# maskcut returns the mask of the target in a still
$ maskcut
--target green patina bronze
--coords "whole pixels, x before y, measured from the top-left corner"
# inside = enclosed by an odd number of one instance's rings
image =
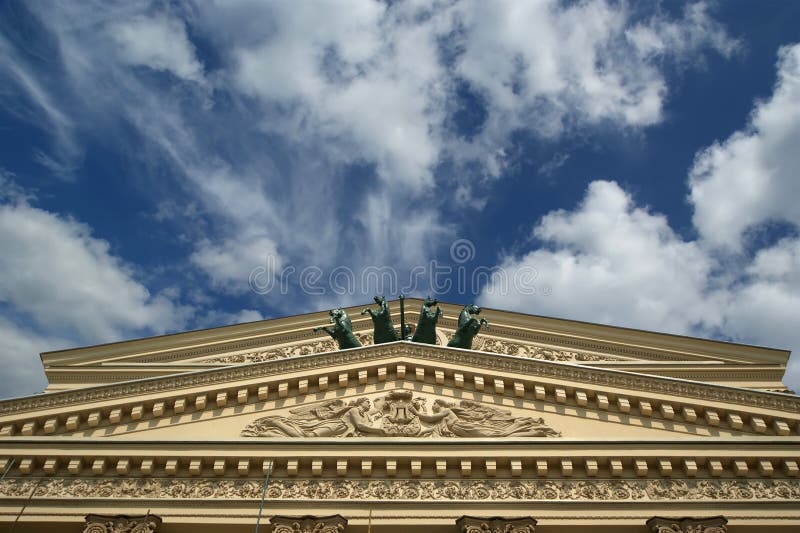
[[[478,319],[473,316],[481,313],[481,308],[473,304],[469,304],[463,308],[459,316],[457,329],[448,343],[448,347],[454,347],[467,349],[471,349],[473,338],[484,324],[488,329],[489,323],[483,318]]]
[[[443,314],[441,309],[438,305],[438,300],[429,297],[424,300],[421,309],[418,324],[413,336],[411,339],[414,342],[432,344],[436,344],[436,327],[439,317]],[[433,306],[436,306],[434,311]]]
[[[374,327],[374,344],[378,344],[396,341],[400,340],[398,333],[393,325],[389,308],[384,296],[375,296],[374,301],[380,306],[375,310],[364,308],[361,312],[362,315],[369,314],[372,319]]]
[[[345,311],[341,308],[337,308],[329,311],[330,317],[330,322],[333,323],[333,327],[322,326],[313,328],[314,332],[322,330],[329,334],[337,342],[340,349],[354,348],[362,346],[360,342],[355,336],[352,331],[352,323]]]

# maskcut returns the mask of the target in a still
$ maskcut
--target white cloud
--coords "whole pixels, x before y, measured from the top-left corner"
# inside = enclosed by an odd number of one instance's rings
[[[504,297],[500,292],[482,294],[481,301],[486,305],[519,309],[589,321],[689,334],[699,325],[714,321],[713,307],[705,294],[706,283],[712,264],[696,244],[684,242],[670,229],[666,217],[635,206],[631,197],[614,182],[597,181],[590,184],[583,202],[573,211],[555,211],[542,218],[533,233],[547,245],[520,257],[506,257],[500,265],[509,273],[509,280],[522,267],[535,269],[537,294],[528,296],[517,292]],[[541,296],[546,289],[553,293],[549,296]]]
[[[433,166],[445,155],[481,161],[490,175],[502,171],[504,148],[515,130],[527,130],[547,137],[558,136],[571,127],[611,122],[626,127],[643,127],[660,122],[668,90],[661,67],[665,58],[683,59],[709,47],[729,56],[735,44],[708,15],[705,2],[687,6],[683,18],[674,20],[661,15],[639,23],[624,3],[612,4],[600,0],[576,3],[508,1],[502,5],[466,0],[436,5],[357,3],[358,9],[344,9],[338,3],[316,6],[313,13],[276,3],[268,13],[275,27],[254,45],[250,41],[236,48],[237,80],[241,89],[260,98],[267,106],[278,106],[286,115],[270,119],[266,126],[276,131],[289,131],[295,139],[324,138],[323,146],[347,160],[363,157],[377,162],[382,178],[423,190],[431,184]],[[448,128],[446,113],[457,79],[467,80],[484,100],[489,117],[476,138],[466,142]],[[439,42],[450,40],[457,52],[449,65],[443,60]]]
[[[259,311],[251,309],[242,309],[237,312],[230,313],[212,310],[196,318],[196,326],[203,328],[216,327],[264,320],[266,318]]]
[[[37,77],[35,70],[21,58],[9,41],[0,33],[0,81],[19,88],[24,96],[35,105],[31,106],[19,106],[12,92],[0,91],[0,105],[13,115],[18,114],[37,126],[47,125],[47,131],[53,136],[55,147],[51,156],[40,151],[36,152],[36,159],[45,166],[51,169],[53,173],[62,177],[68,177],[72,171],[76,160],[81,157],[81,150],[75,138],[75,123],[62,106],[58,92],[52,90]]]
[[[43,391],[47,383],[38,354],[47,351],[71,347],[71,343],[63,339],[50,337],[30,329],[21,327],[3,317],[0,317],[0,365],[3,369],[2,378],[0,382],[0,398],[29,395]]]
[[[257,46],[241,46],[236,49],[236,79],[241,90],[260,98],[268,106],[277,104],[290,111],[286,116],[273,116],[264,122],[265,127],[298,140],[319,143],[319,150],[327,149],[334,158],[346,162],[364,159],[377,162],[379,174],[387,181],[402,182],[410,193],[431,186],[431,166],[437,162],[437,129],[443,118],[441,100],[444,71],[438,63],[435,36],[429,26],[415,24],[393,16],[394,11],[381,2],[335,2],[314,5],[313,9],[298,9],[292,4],[273,4],[268,17],[274,20],[275,31],[264,35]]]
[[[545,246],[522,255],[503,258],[501,265],[512,273],[523,268],[535,268],[539,274],[536,284],[539,289],[550,286],[552,295],[502,297],[486,289],[480,299],[488,305],[508,305],[526,311],[697,336],[721,336],[739,342],[787,348],[794,352],[784,380],[789,387],[800,391],[800,333],[794,321],[800,313],[800,238],[789,237],[754,251],[754,255],[725,253],[741,250],[747,230],[759,224],[776,220],[800,226],[800,212],[796,200],[796,171],[800,164],[800,44],[780,49],[777,82],[770,98],[755,104],[747,128],[700,152],[689,175],[690,196],[695,208],[693,221],[701,238],[690,242],[673,232],[664,216],[635,206],[631,198],[615,182],[591,182],[583,202],[573,211],[557,210],[541,218],[533,233]]]
[[[654,36],[701,24],[691,17],[638,22],[625,6],[596,0],[565,6],[558,2],[510,2],[502,9],[490,9],[482,2],[467,0],[451,3],[332,2],[303,6],[288,3],[208,2],[191,8],[147,9],[132,4],[64,3],[38,13],[39,19],[53,34],[66,75],[63,82],[84,106],[74,105],[73,119],[98,136],[116,121],[132,126],[134,136],[112,136],[117,144],[134,141],[121,149],[142,161],[143,189],[172,178],[201,214],[185,225],[182,237],[193,241],[192,263],[211,275],[217,289],[227,293],[247,278],[238,258],[250,258],[256,253],[239,235],[265,237],[283,254],[282,260],[323,266],[391,264],[401,269],[418,257],[430,258],[452,231],[437,214],[442,193],[478,210],[485,202],[467,186],[458,164],[450,175],[436,176],[437,164],[451,157],[480,174],[497,175],[502,171],[511,134],[521,128],[543,135],[560,135],[571,122],[581,127],[606,121],[639,128],[658,121],[666,94],[661,65],[673,49],[643,55],[625,34],[631,27],[652,27]],[[457,83],[465,78],[486,102],[488,121],[471,142],[453,131],[449,114]],[[177,78],[172,86],[131,65],[172,72]],[[186,20],[210,54],[201,56],[188,37]],[[698,37],[685,49],[694,52],[716,45]],[[354,165],[359,168],[359,181],[344,181]],[[444,60],[443,41],[459,52]],[[200,230],[195,223],[199,217],[207,224]]]
[[[704,46],[709,46],[728,58],[740,48],[740,43],[729,36],[722,25],[709,16],[709,4],[705,2],[684,5],[684,19],[678,22],[659,16],[649,19],[646,23],[638,24],[626,32],[627,39],[633,43],[640,57],[647,58],[672,54],[687,61],[696,61],[702,59],[693,53]]]
[[[800,166],[800,43],[780,49],[777,80],[772,97],[755,104],[747,128],[736,132],[723,142],[714,144],[699,153],[690,174],[690,198],[695,208],[694,223],[703,238],[712,245],[735,251],[740,250],[747,230],[763,223],[778,220],[800,226],[800,205],[797,201],[797,170]]]
[[[197,243],[195,250],[191,256],[191,261],[202,269],[210,278],[215,288],[232,294],[244,294],[251,291],[248,281],[253,270],[260,267],[272,271],[267,274],[275,275],[279,273],[272,268],[280,268],[282,260],[277,251],[275,244],[269,237],[262,235],[251,236],[242,235],[218,242],[203,240]]]
[[[456,72],[478,88],[486,100],[489,113],[483,133],[473,142],[459,148],[461,152],[483,160],[491,174],[502,171],[502,153],[496,149],[505,145],[510,134],[516,130],[527,130],[546,137],[557,137],[575,128],[609,122],[622,127],[644,127],[661,122],[668,91],[663,69],[664,60],[675,59],[687,65],[686,56],[703,57],[697,52],[711,48],[729,56],[735,45],[722,28],[708,17],[706,3],[687,5],[683,18],[675,20],[660,15],[638,23],[626,4],[595,1],[573,3],[509,1],[501,5],[477,1],[458,3],[455,18],[463,24],[464,55],[457,61]]]
[[[545,246],[517,257],[505,257],[500,265],[507,273],[507,279],[513,280],[517,272],[536,270],[536,294],[526,296],[522,290],[503,295],[500,284],[485,287],[479,301],[484,305],[622,326],[704,337],[723,335],[730,340],[800,351],[800,334],[794,320],[800,312],[800,239],[785,239],[770,248],[762,249],[749,264],[721,261],[700,241],[686,241],[671,230],[664,216],[635,206],[631,197],[614,182],[596,181],[591,183],[581,204],[571,211],[557,210],[543,217],[533,231]],[[791,388],[800,389],[800,357],[793,356],[784,381]]]
[[[0,397],[29,394],[42,390],[46,384],[37,353],[81,345],[113,341],[149,334],[159,334],[182,329],[193,312],[191,308],[173,303],[177,295],[169,291],[153,294],[140,282],[136,280],[132,269],[111,251],[107,241],[94,237],[90,227],[77,221],[32,206],[33,195],[16,185],[7,173],[0,172],[0,183],[5,194],[0,195],[0,261],[0,304],[4,308],[0,321],[0,365],[3,369],[3,378],[0,382]]]
[[[123,336],[138,331],[161,333],[179,328],[184,324],[189,310],[175,305],[163,295],[152,295],[144,285],[135,280],[130,269],[110,251],[108,241],[93,237],[89,227],[72,219],[60,217],[22,202],[0,206],[0,247],[4,252],[0,257],[0,301],[12,308],[15,313],[32,319],[40,330],[55,335],[93,342],[118,340]]]
[[[117,43],[119,57],[122,62],[135,66],[144,66],[156,70],[169,72],[182,79],[198,82],[204,82],[203,67],[196,57],[194,47],[187,36],[185,24],[181,20],[164,15],[147,16],[137,15],[129,19],[111,24],[109,28],[110,37]]]

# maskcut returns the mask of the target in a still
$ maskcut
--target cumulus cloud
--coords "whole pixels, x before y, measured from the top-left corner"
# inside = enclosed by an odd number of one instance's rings
[[[697,52],[709,49],[728,55],[736,45],[727,35],[723,28],[709,17],[706,2],[687,5],[682,18],[673,19],[660,15],[639,22],[627,4],[596,1],[574,3],[509,1],[500,8],[495,4],[476,1],[459,3],[453,10],[461,28],[464,51],[456,63],[455,70],[484,96],[489,113],[482,134],[459,150],[480,159],[481,153],[490,155],[484,161],[488,172],[498,174],[502,169],[504,152],[498,150],[515,130],[526,130],[545,137],[556,137],[577,127],[581,128],[606,122],[623,127],[643,127],[661,122],[668,91],[663,71],[663,61],[672,59],[687,65],[686,56],[703,57]]]
[[[203,68],[195,54],[194,48],[187,36],[184,21],[164,15],[151,16],[137,15],[127,20],[116,22],[110,25],[109,32],[118,45],[118,53],[121,61],[130,65],[148,67],[155,70],[166,71],[182,79],[198,82],[204,81]]]
[[[145,334],[158,334],[181,329],[192,314],[193,309],[175,303],[169,291],[153,295],[135,276],[133,268],[113,253],[108,242],[93,236],[89,226],[71,218],[58,215],[31,205],[33,195],[13,183],[7,174],[1,181],[5,193],[0,199],[0,247],[4,252],[0,257],[0,301],[5,315],[0,320],[0,358],[6,379],[0,385],[0,395],[28,394],[42,389],[44,380],[36,353],[87,344],[120,340]]]
[[[581,204],[573,211],[557,210],[543,217],[535,228],[533,233],[545,245],[520,257],[506,257],[500,266],[508,272],[511,280],[520,268],[535,269],[537,293],[532,295],[516,294],[503,295],[498,288],[488,287],[482,297],[483,304],[498,307],[509,306],[539,313],[648,329],[667,330],[679,333],[688,333],[714,320],[714,308],[706,292],[706,285],[713,263],[695,243],[685,242],[673,232],[665,216],[637,206],[629,195],[616,182],[596,181],[591,183]],[[548,291],[553,295],[546,297],[541,294]]]
[[[32,319],[42,329],[96,342],[116,340],[126,333],[141,330],[162,333],[183,326],[187,310],[176,306],[165,296],[150,293],[146,287],[134,279],[132,270],[112,253],[108,242],[94,237],[88,226],[72,219],[62,217],[24,203],[0,205],[0,247],[5,251],[0,257],[0,269],[4,274],[0,280],[0,301],[12,307],[16,312]]]
[[[50,337],[32,329],[23,327],[0,316],[0,363],[3,369],[3,378],[0,382],[0,398],[29,395],[43,391],[47,384],[38,354],[45,351],[72,347],[72,343],[66,339],[55,337]]]
[[[582,202],[575,209],[553,211],[540,219],[532,232],[541,246],[526,253],[503,258],[500,265],[512,273],[525,269],[538,272],[537,285],[552,292],[551,296],[514,294],[503,298],[498,284],[486,286],[480,300],[488,305],[509,305],[520,310],[690,335],[723,337],[738,342],[775,346],[800,352],[800,334],[794,320],[800,312],[800,237],[788,236],[765,246],[747,242],[748,229],[773,221],[782,221],[797,230],[800,220],[796,199],[796,170],[800,164],[800,44],[780,49],[774,93],[767,99],[756,102],[746,128],[699,152],[689,175],[690,198],[695,210],[693,220],[700,238],[691,241],[675,233],[664,216],[637,204],[616,182],[592,181]],[[793,356],[784,379],[789,388],[800,389],[800,355]],[[752,254],[740,253],[746,246],[751,244]]]
[[[687,241],[672,231],[665,216],[639,206],[616,182],[595,181],[590,184],[583,200],[574,210],[557,210],[543,217],[535,227],[534,234],[543,246],[522,255],[505,257],[500,264],[509,279],[520,279],[519,272],[536,272],[535,291],[513,291],[506,295],[500,283],[486,285],[479,301],[484,305],[636,328],[705,337],[723,337],[728,340],[800,350],[800,338],[794,321],[800,309],[800,240],[789,238],[759,252],[751,262],[724,262],[700,241]],[[800,365],[794,356],[784,381],[789,387],[800,388]]]
[[[641,22],[624,3],[614,4],[599,0],[576,3],[509,1],[502,5],[466,0],[429,6],[413,4],[356,3],[357,9],[343,9],[339,4],[318,5],[313,14],[281,4],[273,5],[269,14],[276,27],[255,45],[249,44],[236,48],[237,80],[241,89],[286,112],[281,120],[270,122],[269,127],[289,130],[302,138],[322,136],[338,155],[376,160],[381,176],[422,188],[431,184],[433,166],[443,157],[481,161],[485,174],[500,173],[511,133],[523,129],[547,137],[557,137],[574,126],[594,125],[606,121],[628,127],[641,127],[659,123],[668,94],[661,63],[666,58],[681,59],[707,48],[729,55],[736,45],[710,16],[706,3],[689,4],[680,20],[661,15]],[[468,141],[452,130],[447,112],[460,84],[471,88],[477,101],[471,105],[486,105],[486,119]]]
[[[746,128],[736,132],[724,141],[715,143],[698,154],[690,173],[690,199],[694,207],[694,223],[703,238],[711,245],[733,251],[741,251],[748,230],[766,222],[779,221],[800,225],[800,205],[797,201],[797,170],[800,166],[800,50],[800,43],[780,49],[777,67],[777,81],[772,95],[755,105]]]

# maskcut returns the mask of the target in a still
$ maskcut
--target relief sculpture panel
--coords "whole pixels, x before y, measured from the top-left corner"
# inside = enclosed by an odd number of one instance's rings
[[[613,360],[620,360],[624,358],[570,350],[566,350],[529,343],[513,341],[481,335],[474,338],[472,349],[481,351],[534,359],[567,362],[583,362]],[[333,339],[293,344],[267,350],[260,350],[244,353],[225,355],[204,359],[203,363],[253,363],[335,351],[338,347]],[[354,332],[356,337],[362,345],[373,345],[373,334],[369,332]],[[443,329],[438,332],[434,344],[446,344],[446,338],[454,332]],[[445,339],[443,343],[441,336]]]
[[[440,398],[433,399],[429,410],[427,405],[430,398],[419,396],[415,397],[413,391],[397,390],[379,397],[373,401],[365,397],[349,402],[338,399],[310,406],[299,407],[289,411],[289,415],[271,415],[256,420],[246,426],[242,432],[242,436],[265,437],[354,437],[374,435],[400,437],[559,437],[561,433],[548,426],[542,418],[522,417],[507,411],[469,400],[451,401]]]

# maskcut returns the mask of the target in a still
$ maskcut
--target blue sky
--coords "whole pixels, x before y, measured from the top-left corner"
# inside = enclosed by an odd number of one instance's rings
[[[554,316],[800,350],[800,214],[797,171],[800,162],[800,3],[788,1],[670,2],[455,0],[435,2],[5,2],[0,5],[0,332],[0,397],[30,394],[45,387],[38,352],[278,316],[370,301],[374,292],[440,295],[442,299]],[[785,382],[800,389],[800,360],[794,357]]]

